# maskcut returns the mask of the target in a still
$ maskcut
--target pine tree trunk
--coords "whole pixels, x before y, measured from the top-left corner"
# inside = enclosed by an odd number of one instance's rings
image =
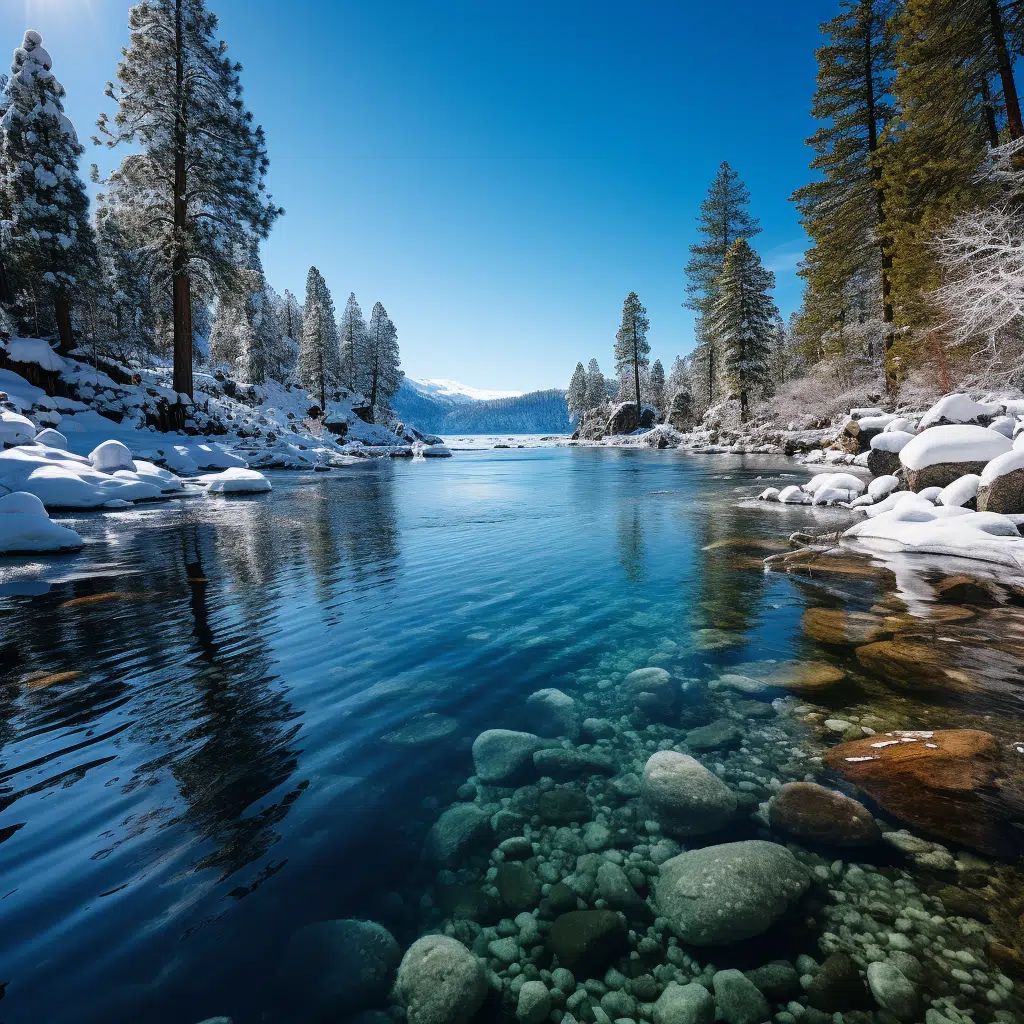
[[[1022,117],[1020,102],[1013,74],[1013,64],[1008,52],[999,0],[989,0],[989,8],[993,40],[1004,96],[1007,118],[1007,126],[1012,140],[1017,140],[1024,136],[1024,123]]]
[[[191,301],[187,254],[184,249],[183,238],[188,225],[187,197],[185,104],[184,91],[184,44],[183,9],[185,0],[175,0],[175,75],[174,178],[174,193],[173,202],[176,251],[172,273],[173,300],[174,390],[192,397],[193,393]]]
[[[55,313],[58,335],[58,350],[60,354],[66,355],[74,348],[71,319],[70,306],[67,296],[62,293],[57,293],[54,298]]]
[[[2,258],[0,258],[0,303],[9,304],[13,302],[13,296],[5,264]]]
[[[639,429],[641,418],[641,397],[640,388],[639,365],[638,340],[636,330],[636,326],[634,321],[633,330],[633,360],[635,384],[635,391],[637,410],[637,425]]]
[[[876,116],[872,43],[874,23],[873,0],[866,1],[864,66],[865,70],[869,159],[875,191],[877,223],[876,233],[881,263],[880,279],[883,317],[883,361],[887,394],[893,395],[897,387],[890,354],[895,342],[894,311],[891,294],[891,280],[892,258],[888,250],[890,242],[885,236],[884,190],[882,186],[882,170],[877,158],[878,142],[878,126]]]
[[[989,139],[989,146],[994,147],[999,146],[999,138],[995,112],[992,102],[991,93],[987,73],[982,73],[980,87]]]

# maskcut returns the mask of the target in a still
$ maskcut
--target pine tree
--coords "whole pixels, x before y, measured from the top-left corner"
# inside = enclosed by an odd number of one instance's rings
[[[886,357],[895,340],[894,315],[890,292],[891,261],[884,223],[884,194],[878,143],[893,114],[891,85],[896,53],[893,18],[896,0],[842,0],[840,14],[820,27],[827,40],[817,52],[818,68],[817,87],[811,112],[822,124],[807,142],[816,153],[810,167],[822,176],[791,196],[801,214],[801,222],[814,242],[799,271],[806,282],[804,333],[817,336],[822,352],[836,336],[845,340],[843,328],[851,318],[864,319],[865,310],[879,309],[883,324],[883,350]],[[888,374],[890,391],[895,382]]]
[[[575,420],[587,409],[587,375],[582,362],[578,362],[572,375],[566,395],[566,402],[570,419]]]
[[[296,375],[300,383],[312,395],[318,397],[321,411],[326,412],[327,395],[341,384],[341,355],[333,302],[325,280],[315,267],[311,267],[307,277],[302,343],[300,347]]]
[[[284,293],[275,303],[282,345],[278,379],[284,381],[295,372],[299,348],[302,335],[302,309],[295,296],[290,290],[285,289]]]
[[[357,354],[357,363],[360,367],[364,381],[365,393],[370,402],[371,421],[375,418],[375,411],[384,411],[390,409],[390,401],[398,392],[404,375],[401,370],[396,328],[381,303],[376,302],[371,312],[371,319],[360,350]]]
[[[904,330],[896,361],[905,366],[918,357],[912,344],[937,323],[928,297],[941,280],[933,240],[959,214],[990,199],[990,186],[978,175],[985,158],[989,133],[982,82],[985,76],[983,25],[957,16],[961,0],[907,0],[899,17],[898,67],[894,87],[898,104],[897,115],[885,132],[892,144],[884,146],[882,168],[886,229],[891,241],[893,299],[896,321]]]
[[[760,258],[745,239],[738,239],[729,250],[717,287],[719,295],[714,312],[714,329],[722,344],[723,358],[723,373],[740,402],[741,418],[744,422],[749,418],[750,401],[753,396],[767,393],[771,391],[770,359],[779,313],[769,293],[774,287],[774,275],[762,267]]]
[[[84,151],[73,126],[63,111],[64,90],[52,72],[52,61],[38,32],[26,31],[22,46],[15,50],[10,76],[0,100],[0,217],[4,222],[4,256],[21,310],[21,322],[40,326],[39,304],[44,302],[52,307],[61,349],[66,352],[73,347],[71,297],[97,284],[98,272],[94,235],[89,220],[89,200],[78,172],[78,161]]]
[[[683,358],[677,355],[674,360],[665,386],[665,398],[666,408],[670,407],[675,396],[681,392],[691,392],[690,372],[686,362]]]
[[[607,401],[607,388],[605,378],[600,369],[598,361],[592,358],[588,364],[586,385],[585,408],[590,409],[598,408]]]
[[[648,378],[648,393],[650,404],[659,409],[665,409],[665,374],[663,365],[659,359],[655,359],[651,366]]]
[[[361,391],[366,386],[367,380],[364,367],[360,364],[360,354],[365,348],[368,329],[359,304],[354,293],[350,293],[339,324],[339,333],[341,341],[341,364],[342,382],[353,391]]]
[[[649,365],[650,346],[646,339],[646,333],[649,327],[647,312],[640,302],[637,293],[631,291],[624,301],[622,319],[616,337],[614,352],[616,363],[616,371],[621,376],[628,371],[632,372],[638,417],[641,409],[641,389],[640,382],[641,370]]]
[[[219,290],[225,290],[237,268],[233,255],[237,248],[247,248],[253,237],[264,239],[281,211],[263,189],[268,162],[262,128],[255,127],[241,100],[240,65],[228,59],[224,42],[216,43],[217,18],[206,10],[204,0],[144,0],[129,11],[130,43],[118,68],[119,85],[108,84],[106,93],[120,105],[112,121],[104,114],[98,124],[110,147],[123,143],[142,148],[128,156],[106,182],[112,204],[133,207],[159,281],[169,285],[173,295],[174,389],[192,395],[192,278],[197,272],[207,274]]]
[[[716,396],[720,360],[718,340],[709,329],[709,315],[715,305],[717,297],[717,280],[723,268],[726,255],[737,238],[751,239],[761,231],[758,221],[749,214],[750,193],[729,164],[723,161],[704,201],[697,219],[700,240],[690,246],[690,258],[685,269],[688,280],[686,305],[697,312],[695,335],[705,378],[707,404],[712,404]]]
[[[235,372],[240,372],[240,364],[242,353],[242,331],[243,299],[232,291],[221,296],[217,306],[212,325],[209,344],[209,361],[212,366],[229,366]]]

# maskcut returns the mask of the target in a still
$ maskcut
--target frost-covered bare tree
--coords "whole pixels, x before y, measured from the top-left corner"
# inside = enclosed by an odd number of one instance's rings
[[[117,207],[129,207],[156,279],[172,292],[175,390],[192,395],[192,278],[198,272],[208,274],[219,291],[230,286],[237,269],[235,251],[266,235],[282,211],[265,192],[264,180],[268,164],[262,128],[255,126],[241,99],[240,66],[228,58],[226,43],[216,41],[217,18],[206,9],[204,0],[144,0],[129,9],[130,43],[117,70],[118,84],[108,83],[106,92],[120,107],[112,119],[103,114],[97,124],[109,147],[125,144],[137,148],[106,181],[106,201]]]

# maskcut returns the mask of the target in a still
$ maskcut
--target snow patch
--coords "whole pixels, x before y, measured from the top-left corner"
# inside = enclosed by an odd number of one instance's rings
[[[930,428],[913,438],[900,452],[900,461],[905,468],[915,471],[937,464],[971,462],[986,463],[1013,448],[1010,440],[1002,434],[986,427],[971,425],[943,425]]]

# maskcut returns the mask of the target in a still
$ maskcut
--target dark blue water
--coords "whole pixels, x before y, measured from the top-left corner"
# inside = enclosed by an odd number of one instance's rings
[[[384,918],[404,946],[422,931],[416,897],[432,874],[419,855],[426,830],[473,770],[468,745],[483,728],[515,725],[523,696],[548,685],[578,693],[618,666],[623,672],[658,659],[683,676],[706,678],[722,666],[793,655],[800,648],[799,618],[811,597],[808,582],[759,571],[756,561],[807,518],[799,508],[770,515],[739,502],[793,465],[770,457],[688,457],[666,452],[549,449],[467,453],[447,461],[377,461],[326,474],[276,474],[273,495],[223,500],[202,499],[73,519],[89,545],[76,557],[4,563],[0,606],[0,983],[8,982],[0,1010],[2,1024],[129,1021],[193,1023],[213,1014],[231,1014],[236,1023],[288,1020],[288,998],[275,974],[288,934],[305,922],[338,917]],[[729,645],[710,644],[703,629],[734,633]]]

